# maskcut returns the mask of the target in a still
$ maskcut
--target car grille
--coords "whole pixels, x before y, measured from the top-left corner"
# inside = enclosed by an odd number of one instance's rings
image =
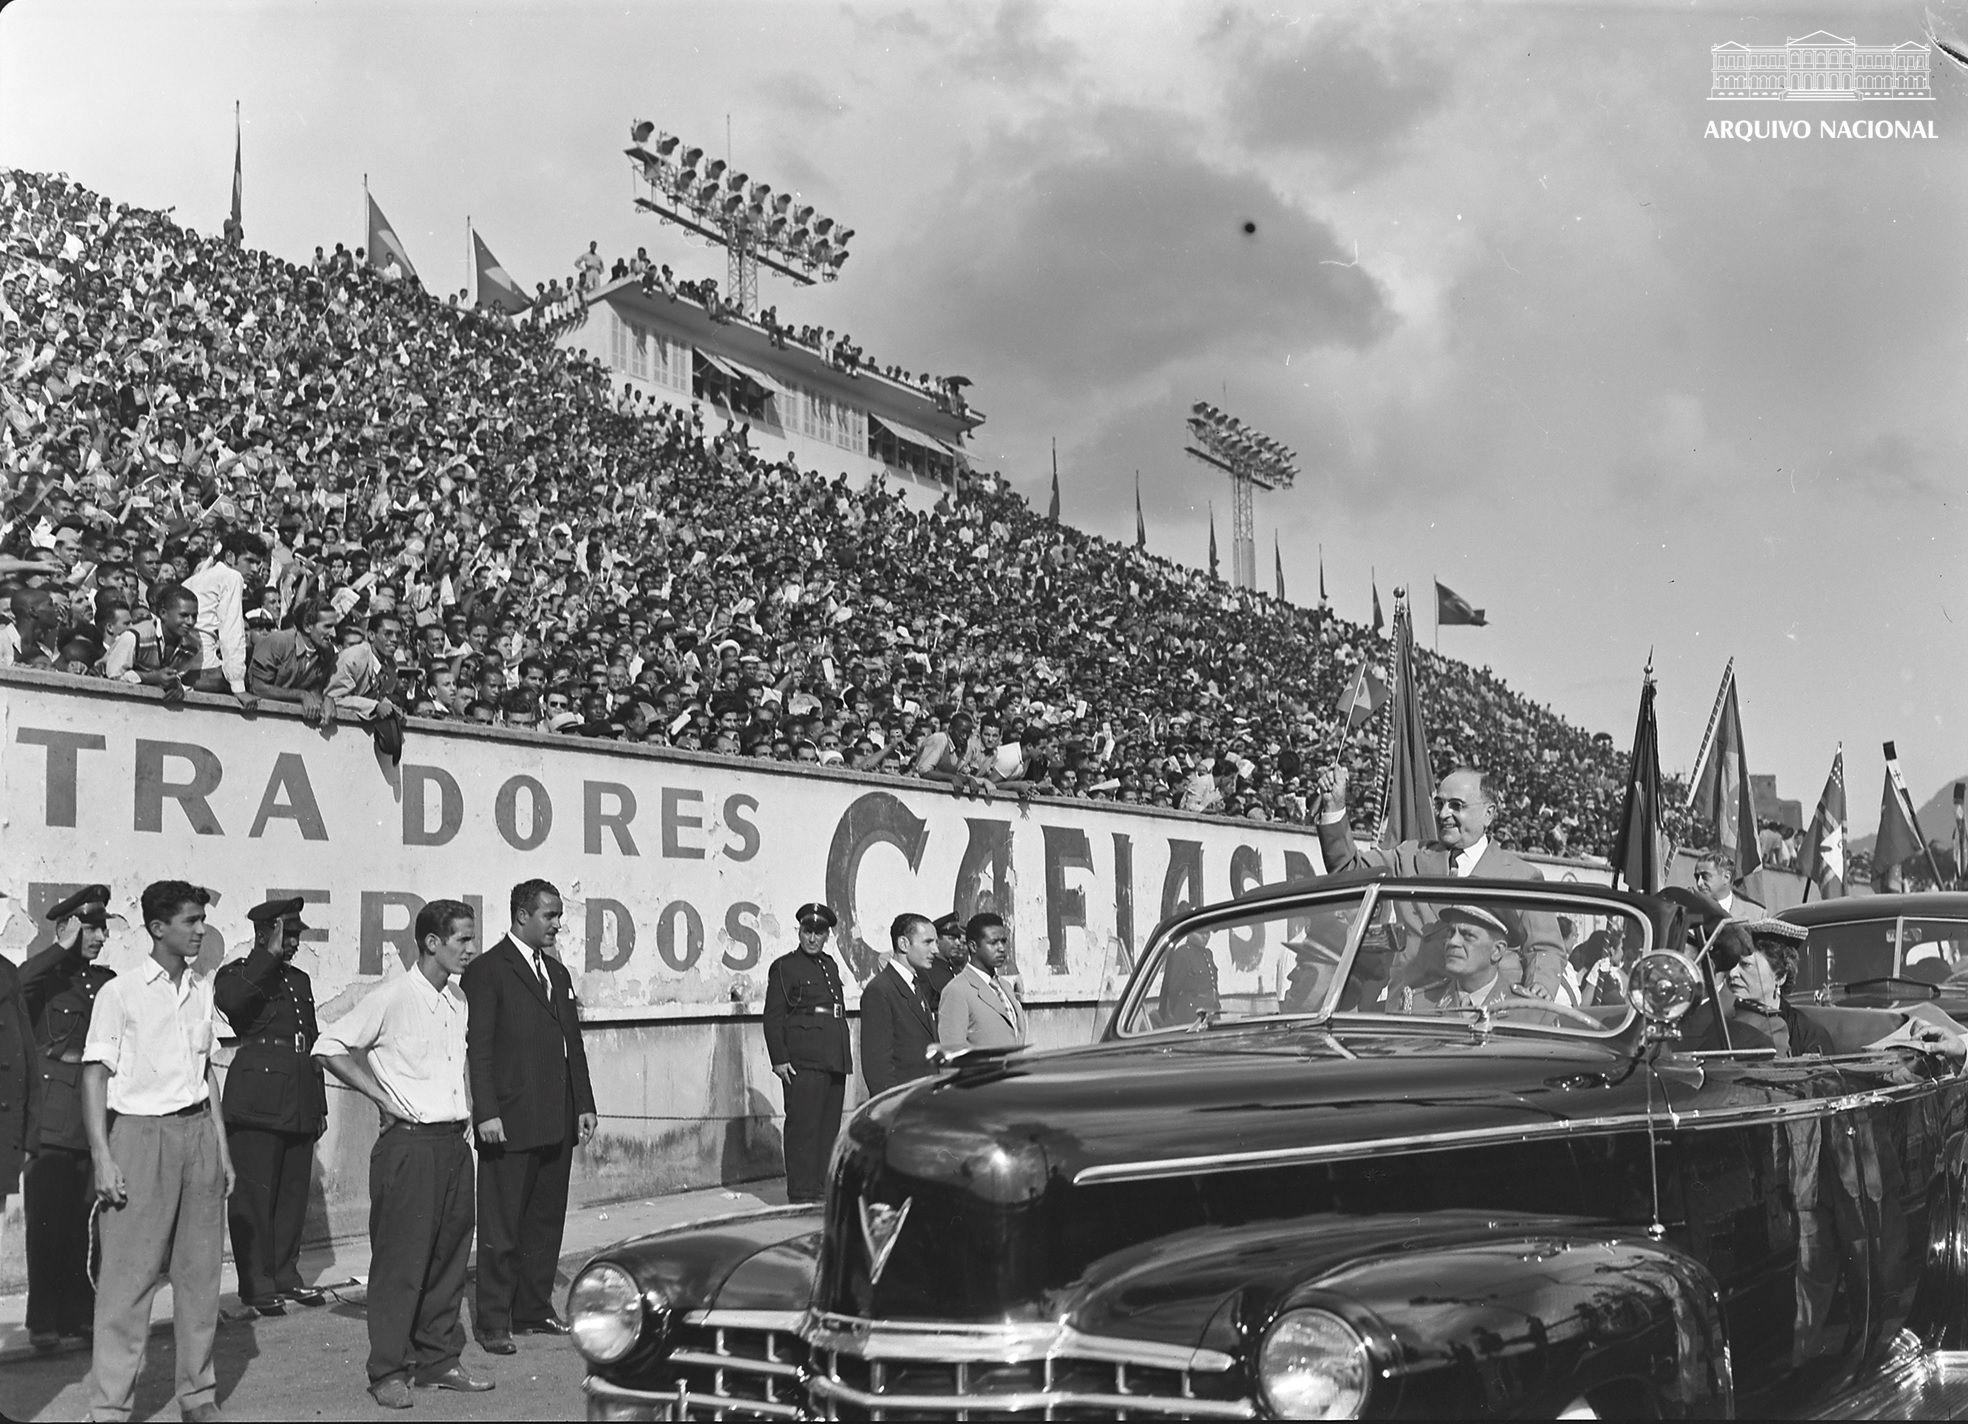
[[[1254,1414],[1246,1402],[1220,1387],[1227,1382],[1198,1372],[1058,1357],[1022,1362],[883,1362],[825,1350],[816,1352],[809,1388],[816,1417],[831,1420],[986,1420],[1012,1417],[1051,1420],[1194,1418],[1246,1419]]]
[[[715,1420],[793,1419],[802,1417],[806,1396],[801,1370],[808,1350],[797,1330],[799,1315],[779,1317],[750,1312],[706,1312],[688,1319],[679,1327],[665,1366],[671,1384],[665,1392],[673,1406],[672,1418]]]
[[[905,1420],[1253,1418],[1254,1412],[1224,1356],[1135,1342],[1091,1339],[1069,1331],[1017,1336],[920,1326],[856,1332],[827,1319],[817,1329],[796,1314],[714,1310],[685,1317],[647,1392],[632,1392],[668,1420]]]

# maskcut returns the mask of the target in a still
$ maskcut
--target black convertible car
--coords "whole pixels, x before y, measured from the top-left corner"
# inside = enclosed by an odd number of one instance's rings
[[[1693,902],[1522,882],[1396,880],[1370,873],[1281,888],[1181,916],[1158,929],[1098,1043],[1076,1050],[974,1054],[863,1106],[841,1134],[825,1204],[730,1217],[622,1243],[587,1263],[569,1297],[591,1419],[1669,1417],[1946,1409],[1955,1381],[1934,1363],[1968,1343],[1968,1102],[1959,1027],[1930,1007],[1799,1006],[1835,1051],[1790,1058],[1731,1033],[1713,962],[1720,919]],[[1578,1010],[1511,991],[1516,959],[1555,933],[1559,917],[1643,944],[1628,1003]]]

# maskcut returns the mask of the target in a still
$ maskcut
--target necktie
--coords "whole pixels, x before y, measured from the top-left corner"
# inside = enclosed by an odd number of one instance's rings
[[[533,966],[543,988],[551,999],[552,984],[545,968],[543,959],[536,951],[532,957]]]

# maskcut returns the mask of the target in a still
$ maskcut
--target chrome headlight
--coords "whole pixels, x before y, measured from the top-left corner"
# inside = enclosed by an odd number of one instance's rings
[[[578,1349],[590,1361],[605,1364],[620,1360],[631,1351],[642,1335],[646,1317],[642,1297],[634,1278],[620,1266],[604,1262],[590,1265],[573,1281],[568,1300],[570,1332]]]
[[[1258,1376],[1265,1401],[1275,1416],[1294,1419],[1338,1419],[1358,1417],[1370,1386],[1370,1363],[1367,1347],[1360,1333],[1344,1319],[1326,1310],[1308,1308],[1286,1311],[1270,1326],[1260,1347]]]

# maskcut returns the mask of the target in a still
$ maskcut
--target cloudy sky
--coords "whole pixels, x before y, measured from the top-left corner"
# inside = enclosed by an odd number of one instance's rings
[[[1181,456],[1182,414],[1209,397],[1299,450],[1301,481],[1258,505],[1261,570],[1275,530],[1293,597],[1314,595],[1320,551],[1341,614],[1364,616],[1371,568],[1383,592],[1438,577],[1490,612],[1492,628],[1446,630],[1440,644],[1624,744],[1649,647],[1658,666],[1664,762],[1688,767],[1725,662],[1736,657],[1751,766],[1811,807],[1837,742],[1846,744],[1856,831],[1875,823],[1881,740],[1895,737],[1918,798],[1968,767],[1964,728],[1963,409],[1968,380],[1968,75],[1936,54],[1932,103],[1740,106],[1707,101],[1711,45],[1776,42],[1825,28],[1868,45],[1923,38],[1930,18],[1919,4],[1365,4],[1112,3],[838,4],[225,4],[17,0],[0,13],[0,163],[56,171],[215,232],[228,203],[235,99],[243,105],[247,239],[297,259],[320,243],[361,242],[363,175],[435,288],[465,284],[467,218],[525,283],[563,273],[591,237],[610,255],[643,246],[687,275],[723,275],[722,256],[632,210],[625,128],[646,118],[732,160],[858,229],[855,257],[832,287],[765,290],[785,317],[849,329],[876,361],[971,375],[986,413],[977,456],[1042,501],[1055,436],[1069,521],[1130,538],[1137,469],[1154,551],[1200,564],[1210,499],[1227,539],[1227,491]],[[1704,136],[1712,119],[1923,119],[1934,137],[1733,141]],[[1962,34],[1954,0],[1936,0],[1933,21]]]

